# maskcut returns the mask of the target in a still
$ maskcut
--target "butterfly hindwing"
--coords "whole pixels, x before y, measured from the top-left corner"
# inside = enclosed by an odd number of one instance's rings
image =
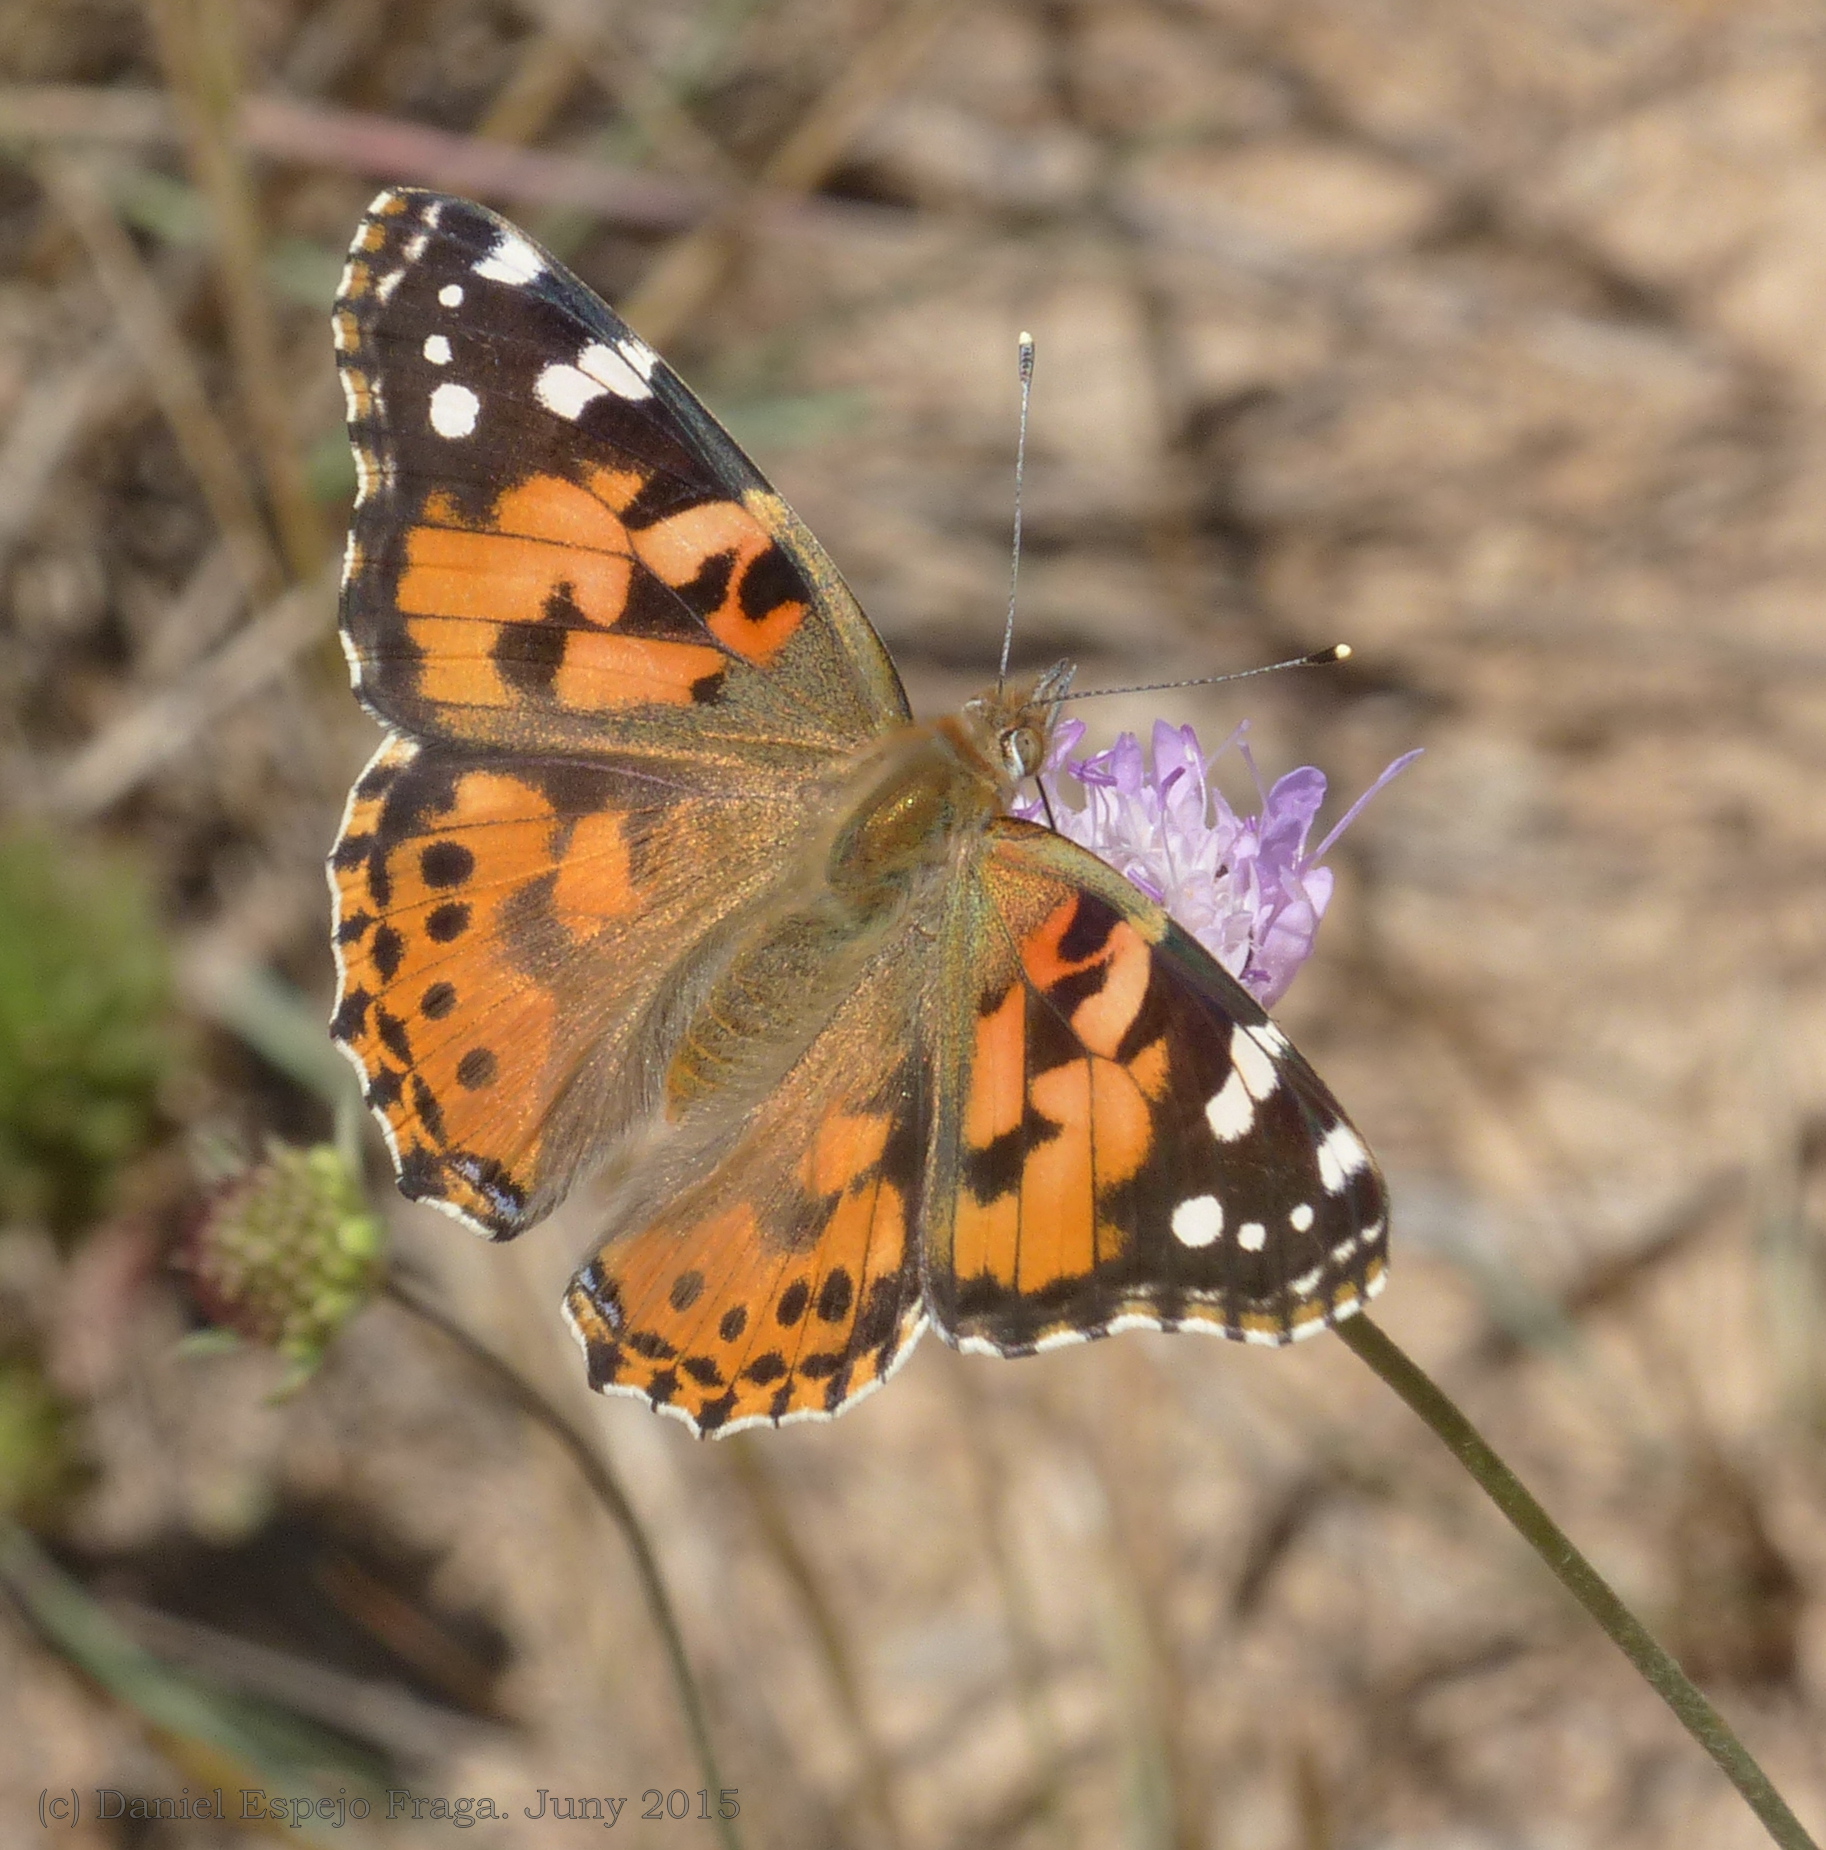
[[[762,786],[744,802],[702,793],[640,760],[526,759],[434,749],[394,735],[357,782],[330,866],[340,991],[331,1033],[357,1063],[369,1104],[384,1123],[406,1194],[444,1207],[497,1239],[537,1221],[650,1105],[647,1033],[670,990],[669,974],[731,910],[764,889],[774,871],[745,844],[778,835],[792,819]]]
[[[360,479],[345,574],[342,626],[358,690],[376,715],[420,739],[583,755],[605,748],[703,755],[718,746],[839,753],[907,716],[905,699],[888,656],[822,549],[675,374],[558,261],[483,206],[435,194],[396,188],[375,200],[356,235],[332,320]]]
[[[994,825],[973,878],[958,882],[947,927],[946,983],[969,997],[940,1055],[941,1114],[929,1191],[926,1295],[934,1324],[964,1347],[1012,1354],[1134,1326],[1208,1326],[1240,1340],[1285,1343],[1356,1309],[1381,1286],[1385,1263],[1386,1192],[1366,1148],[1322,1083],[1242,988],[1141,893],[1082,849],[1047,831],[1008,820]]]
[[[924,1329],[918,1236],[928,1136],[926,1069],[913,1024],[924,956],[921,942],[903,939],[876,954],[782,1081],[769,1087],[745,1114],[723,1116],[731,1132],[711,1151],[688,1132],[686,1150],[649,1154],[644,1194],[652,1208],[617,1226],[571,1284],[566,1307],[598,1389],[640,1396],[703,1433],[833,1414],[886,1379]]]

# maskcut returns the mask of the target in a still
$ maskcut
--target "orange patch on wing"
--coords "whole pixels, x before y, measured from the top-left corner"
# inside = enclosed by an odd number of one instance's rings
[[[1147,944],[1127,925],[1119,925],[1112,933],[1100,958],[1108,967],[1103,987],[1080,1003],[1072,1014],[1072,1026],[1089,1051],[1113,1060],[1124,1037],[1141,1010],[1149,982],[1151,958]]]
[[[569,600],[584,617],[608,630],[626,608],[633,563],[627,553],[587,550],[548,539],[418,524],[407,532],[407,568],[401,575],[396,596],[399,608],[409,616],[456,618],[493,623],[542,621],[547,603],[559,586],[567,587]]]
[[[998,1137],[1018,1129],[1025,1110],[1025,991],[1017,982],[991,1014],[978,1016],[964,1120],[964,1137],[970,1149],[984,1150]]]
[[[611,811],[582,818],[575,824],[569,843],[557,864],[552,902],[554,913],[575,941],[594,936],[605,919],[629,917],[641,911],[642,897],[635,889],[624,819]]]
[[[744,581],[756,562],[775,548],[771,536],[741,503],[726,500],[687,509],[633,535],[635,553],[662,581],[676,588],[692,583],[710,560],[726,555],[734,560],[723,599],[718,608],[703,615],[711,634],[746,659],[764,664],[771,662],[798,629],[809,611],[805,603],[788,599],[758,618],[745,613],[742,596]]]
[[[618,516],[593,490],[560,476],[547,475],[535,477],[502,493],[495,501],[487,526],[499,535],[549,541],[568,548],[626,555],[631,551],[626,528]]]
[[[1146,1101],[1124,1069],[1100,1058],[1059,1067],[1036,1078],[1032,1091],[1036,1110],[1062,1127],[1059,1135],[1034,1146],[1027,1156],[1022,1179],[1022,1238],[1018,1288],[1035,1290],[1055,1278],[1079,1275],[1108,1259],[1123,1240],[1119,1231],[1101,1218],[1099,1197],[1133,1177],[1144,1167],[1152,1142],[1152,1122]]]
[[[1169,1079],[1170,1059],[1167,1043],[1164,1036],[1149,1043],[1128,1064],[1126,1070],[1147,1100],[1158,1102],[1164,1096]]]
[[[1036,1110],[1062,1127],[1060,1134],[1035,1145],[1026,1156],[1021,1185],[1022,1227],[1016,1288],[1028,1293],[1059,1279],[1088,1271],[1095,1259],[1095,1212],[1091,1126],[1092,1083],[1089,1065],[1075,1061],[1036,1077],[1031,1091]]]
[[[1021,1196],[1013,1190],[983,1205],[966,1189],[960,1192],[955,1214],[951,1268],[958,1278],[972,1278],[987,1274],[1000,1284],[1011,1288],[1015,1285],[1014,1262],[1020,1230]]]
[[[645,486],[648,478],[635,471],[596,468],[590,472],[587,486],[593,495],[616,514],[622,513],[636,498]]]
[[[845,1190],[879,1162],[893,1125],[887,1116],[876,1114],[852,1114],[836,1108],[818,1126],[803,1170],[810,1192],[817,1198],[827,1197]]]
[[[697,684],[725,668],[727,659],[717,650],[706,645],[641,639],[581,630],[569,630],[564,658],[552,682],[559,702],[572,709],[587,711],[659,703],[681,705],[691,704]]]

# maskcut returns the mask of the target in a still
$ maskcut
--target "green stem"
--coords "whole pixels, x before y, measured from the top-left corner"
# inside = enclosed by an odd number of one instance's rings
[[[616,1477],[594,1447],[550,1400],[486,1345],[411,1288],[395,1273],[388,1278],[387,1295],[396,1305],[437,1330],[488,1373],[525,1414],[548,1431],[569,1456],[590,1490],[623,1534],[631,1553],[647,1604],[662,1641],[706,1786],[713,1795],[723,1790],[703,1699],[656,1555],[637,1514]],[[741,1850],[741,1839],[733,1820],[718,1817],[715,1821],[726,1850]]]
[[[1782,1850],[1819,1850],[1779,1793],[1724,1719],[1604,1580],[1459,1409],[1399,1346],[1366,1315],[1355,1315],[1335,1325],[1336,1333],[1438,1436],[1566,1588],[1581,1603],[1734,1784]]]

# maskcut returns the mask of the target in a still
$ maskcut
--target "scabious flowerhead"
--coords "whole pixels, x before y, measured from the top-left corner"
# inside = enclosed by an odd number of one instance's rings
[[[277,1349],[291,1365],[290,1388],[314,1371],[334,1333],[378,1290],[384,1265],[384,1238],[380,1223],[367,1206],[359,1180],[333,1145],[299,1149],[274,1143],[261,1162],[221,1187],[194,1231],[182,1264],[191,1275],[194,1293],[213,1324],[251,1342]]]
[[[1311,766],[1295,769],[1264,790],[1247,742],[1246,721],[1207,758],[1192,728],[1155,722],[1151,767],[1135,734],[1123,734],[1109,750],[1080,758],[1071,755],[1086,731],[1081,721],[1061,720],[1039,779],[1058,830],[1099,856],[1164,907],[1266,1008],[1278,1001],[1313,948],[1316,931],[1332,896],[1333,876],[1322,859],[1372,796],[1419,754],[1413,751],[1392,762],[1315,849],[1306,842],[1328,787],[1323,773]],[[1261,798],[1257,814],[1237,814],[1211,780],[1211,768],[1234,745]],[[1037,795],[1016,800],[1013,813],[1030,820],[1046,820],[1046,806]],[[1065,772],[1082,787],[1083,805],[1073,804],[1060,780]]]

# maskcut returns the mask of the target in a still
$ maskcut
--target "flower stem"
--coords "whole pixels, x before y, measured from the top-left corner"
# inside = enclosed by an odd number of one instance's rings
[[[1369,1316],[1360,1314],[1336,1324],[1335,1333],[1431,1428],[1567,1589],[1581,1603],[1734,1784],[1781,1850],[1819,1850],[1781,1795],[1720,1714],[1623,1602],[1447,1395]]]
[[[550,1400],[484,1343],[423,1297],[396,1272],[389,1277],[385,1293],[397,1306],[437,1330],[489,1374],[525,1414],[547,1430],[565,1450],[591,1491],[626,1539],[649,1609],[662,1641],[706,1785],[712,1794],[723,1790],[704,1703],[656,1555],[637,1514],[617,1478],[593,1446]],[[725,1850],[742,1850],[736,1825],[719,1815],[716,1821]]]

